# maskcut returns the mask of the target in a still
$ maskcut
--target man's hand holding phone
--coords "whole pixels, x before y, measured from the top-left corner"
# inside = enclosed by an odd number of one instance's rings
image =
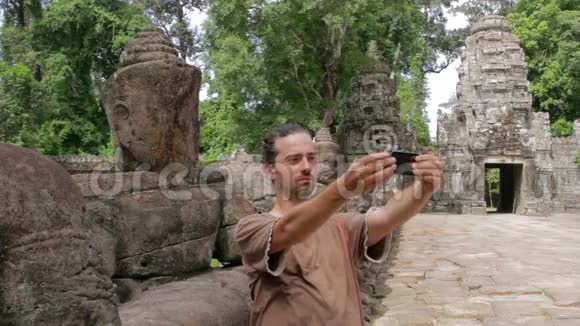
[[[413,173],[418,179],[422,184],[424,191],[430,192],[434,192],[438,190],[441,186],[443,173],[443,165],[439,158],[433,154],[426,154],[422,155],[415,156],[415,161],[412,165],[412,169]]]
[[[379,185],[389,180],[395,172],[396,168],[396,160],[392,157],[390,153],[373,153],[358,159],[354,161],[344,173],[338,178],[336,182],[339,188],[339,191],[344,198],[351,198],[370,191]]]
[[[421,182],[425,191],[432,192],[436,191],[440,188],[443,172],[443,166],[438,157],[430,153],[422,155],[415,153],[400,151],[394,151],[390,154],[397,160],[397,167],[396,174],[407,175],[415,175],[420,183]]]

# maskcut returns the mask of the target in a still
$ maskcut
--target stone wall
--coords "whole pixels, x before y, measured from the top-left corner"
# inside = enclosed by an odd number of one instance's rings
[[[174,181],[176,174],[164,175],[151,172],[99,173],[73,175],[73,180],[78,184],[87,203],[87,213],[95,226],[95,236],[100,238],[99,244],[103,246],[110,275],[117,277],[139,278],[168,275],[179,275],[207,268],[213,255],[214,245],[222,218],[222,201],[219,195],[225,185],[222,175],[218,170],[208,181],[207,186],[191,179]]]
[[[580,168],[577,164],[576,161],[580,155],[580,120],[576,120],[574,124],[574,135],[568,137],[558,138],[553,138],[552,152],[554,164],[553,185],[554,190],[552,201],[552,210],[555,212],[580,212]]]
[[[234,255],[231,261],[236,262],[235,250],[228,247],[230,239],[223,239],[224,231],[230,231],[230,223],[234,223],[247,213],[247,206],[237,198],[225,199],[227,171],[205,166],[189,170],[154,172],[130,172],[77,174],[71,176],[79,187],[86,201],[86,217],[92,224],[91,230],[94,243],[104,259],[106,274],[114,280],[117,297],[120,301],[119,312],[123,325],[158,325],[162,322],[221,325],[247,325],[249,316],[248,285],[249,279],[239,271],[227,269],[210,269],[210,260],[217,255],[224,254]]]
[[[91,173],[96,171],[105,172],[110,172],[115,170],[115,161],[113,157],[90,155],[63,155],[59,156],[55,156],[49,157],[62,166],[71,174]]]

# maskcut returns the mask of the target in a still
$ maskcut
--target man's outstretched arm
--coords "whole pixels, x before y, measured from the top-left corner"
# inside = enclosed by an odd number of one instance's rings
[[[354,162],[347,171],[315,197],[294,207],[283,216],[273,227],[270,250],[271,254],[285,250],[291,246],[304,240],[323,224],[343,205],[348,197],[347,190],[352,191],[352,195],[370,190],[389,179],[394,174],[394,161],[388,153],[377,153],[368,155]]]
[[[417,156],[413,165],[413,172],[416,177],[415,181],[394,198],[388,201],[384,206],[369,213],[368,218],[368,245],[369,247],[377,243],[388,235],[395,227],[404,223],[420,212],[430,199],[434,191],[439,189],[443,172],[443,166],[437,157],[431,154]]]

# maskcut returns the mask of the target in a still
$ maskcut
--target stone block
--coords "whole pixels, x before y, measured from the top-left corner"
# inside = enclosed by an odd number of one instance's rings
[[[216,234],[180,243],[175,245],[167,246],[147,252],[124,258],[118,258],[116,275],[123,277],[131,277],[138,278],[165,275],[179,275],[202,269],[208,268],[212,257],[216,240]]]
[[[544,289],[544,294],[553,300],[554,305],[562,307],[580,307],[580,289],[560,288],[550,288],[548,289]]]
[[[95,236],[99,239],[98,246],[103,252],[109,269],[115,268],[115,263],[111,262],[113,256],[116,257],[116,275],[126,277],[140,277],[156,275],[174,275],[188,272],[207,267],[213,254],[213,242],[216,237],[222,214],[221,201],[218,193],[212,192],[212,188],[204,188],[186,183],[175,189],[158,189],[158,175],[146,173],[141,175],[147,181],[135,188],[133,182],[126,181],[122,183],[129,190],[112,197],[92,197],[87,207],[87,216],[95,225]],[[76,181],[87,181],[84,177]],[[141,192],[136,189],[147,189]],[[187,253],[188,257],[181,257]]]
[[[248,277],[236,271],[213,270],[183,281],[175,282],[158,286],[140,294],[135,300],[120,306],[119,311],[123,326],[173,326],[177,325],[186,326],[212,325],[219,326],[245,326],[249,324],[250,309],[249,300]]]
[[[416,326],[433,325],[434,319],[431,311],[428,306],[420,304],[406,304],[394,306],[389,309],[385,315],[376,321],[376,325],[409,325]]]
[[[220,261],[224,262],[228,262],[237,264],[241,263],[241,253],[238,245],[235,238],[236,225],[233,225],[220,228],[218,234],[216,244],[216,251],[215,255]]]
[[[477,320],[454,319],[449,318],[444,318],[442,319],[438,319],[435,324],[435,326],[482,326],[484,325],[481,321]]]
[[[505,317],[493,317],[485,320],[486,326],[544,326],[551,325],[549,320],[548,320],[543,317],[524,317],[509,316]]]
[[[0,224],[0,325],[42,325],[49,326],[104,325],[121,326],[116,306],[117,302],[110,277],[111,261],[105,262],[100,251],[108,245],[98,245],[101,234],[95,237],[85,213],[85,203],[79,189],[66,171],[54,161],[34,151],[12,145],[0,144]]]
[[[117,223],[119,243],[117,248],[119,258],[127,257],[200,238],[217,233],[221,212],[220,201],[216,198],[207,198],[199,188],[193,188],[185,192],[190,198],[186,200],[174,200],[169,198],[160,191],[156,190],[147,192],[123,195],[115,200],[114,205],[118,212]]]
[[[242,218],[249,215],[257,213],[256,207],[241,193],[233,193],[229,199],[226,198],[223,210],[224,216],[222,223],[223,226],[227,226],[234,225]]]
[[[570,307],[571,308],[560,307],[546,306],[542,308],[545,314],[551,317],[551,319],[580,319],[580,308]]]
[[[499,301],[495,302],[492,302],[493,312],[494,310],[495,315],[502,317],[513,316],[511,317],[524,316],[543,316],[543,312],[538,303],[534,302],[503,301]]]
[[[474,303],[462,301],[445,305],[443,308],[444,312],[442,313],[447,317],[453,318],[470,319],[482,319],[489,316],[493,315],[492,309],[490,305],[485,303]]]

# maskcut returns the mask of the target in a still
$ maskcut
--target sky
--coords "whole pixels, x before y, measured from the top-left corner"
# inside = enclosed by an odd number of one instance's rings
[[[430,96],[427,102],[427,113],[429,120],[429,129],[431,137],[436,137],[437,112],[440,104],[447,102],[451,96],[455,94],[457,82],[459,81],[457,70],[461,62],[460,57],[440,73],[431,73],[427,75],[427,82],[430,93]],[[446,29],[456,29],[468,26],[467,18],[462,14],[460,13],[454,16],[447,14],[447,20]]]

